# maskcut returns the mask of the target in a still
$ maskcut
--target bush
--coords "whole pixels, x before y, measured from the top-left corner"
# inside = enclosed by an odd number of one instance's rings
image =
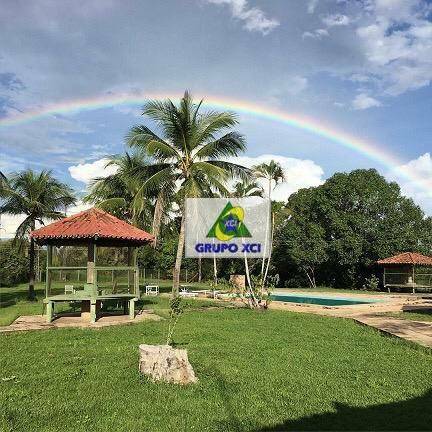
[[[9,286],[25,282],[28,280],[28,267],[29,265],[28,258],[24,256],[24,252],[19,250],[12,245],[12,240],[0,242],[0,286]]]
[[[371,291],[375,291],[378,289],[379,283],[380,282],[378,277],[372,274],[370,277],[365,279],[364,289]]]

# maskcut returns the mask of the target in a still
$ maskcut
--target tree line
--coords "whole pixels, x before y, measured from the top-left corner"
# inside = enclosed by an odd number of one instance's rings
[[[178,106],[170,100],[146,102],[142,112],[154,129],[144,125],[133,126],[124,138],[128,151],[112,158],[107,164],[116,166],[117,172],[107,177],[94,179],[84,200],[152,233],[156,237],[152,247],[143,247],[139,255],[140,266],[172,270],[173,293],[178,292],[180,267],[186,267],[200,279],[204,277],[227,278],[233,273],[245,273],[244,263],[240,260],[226,259],[211,260],[183,259],[184,241],[184,204],[187,197],[233,197],[260,196],[272,198],[272,191],[281,182],[288,181],[278,161],[273,161],[248,168],[229,161],[246,150],[246,138],[232,129],[238,124],[237,116],[230,112],[203,111],[201,101],[196,104],[186,91]],[[398,184],[388,182],[375,170],[356,170],[349,173],[337,173],[320,186],[301,190],[290,196],[286,203],[272,202],[274,248],[271,260],[250,260],[250,271],[264,283],[267,274],[282,286],[324,285],[339,287],[361,287],[376,270],[373,266],[377,259],[399,252],[410,250],[432,254],[432,220],[410,199],[403,197]],[[76,198],[70,188],[53,177],[51,172],[26,170],[8,175],[0,174],[0,214],[26,215],[16,234],[16,245],[22,245],[37,222],[43,223],[63,217],[67,208],[76,203]],[[29,240],[29,297],[34,298],[34,243]],[[267,187],[262,188],[258,179],[264,179]]]

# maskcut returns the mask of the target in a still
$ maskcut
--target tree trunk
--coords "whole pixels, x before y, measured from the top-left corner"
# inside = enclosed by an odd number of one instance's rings
[[[304,267],[304,270],[307,277],[309,281],[311,289],[312,288],[316,288],[316,285],[314,271],[313,267]]]
[[[156,248],[160,232],[162,216],[163,206],[163,200],[161,192],[157,197],[154,213],[152,227],[152,232],[154,236],[154,241],[152,246]]]
[[[213,260],[214,276],[214,284],[216,287],[218,283],[217,270],[217,265],[216,258],[214,255]]]
[[[202,260],[200,256],[198,259],[198,282],[200,283],[202,279]]]
[[[265,272],[263,276],[262,277],[262,293],[264,290],[265,284],[268,273],[270,262],[272,254],[273,245],[274,235],[274,213],[272,213],[271,235],[271,239],[269,247],[269,254],[268,258]]]
[[[179,292],[180,278],[180,272],[182,260],[184,246],[185,240],[185,217],[183,212],[182,216],[177,251],[176,260],[173,273],[173,280],[172,295],[173,297],[177,296]]]
[[[262,261],[261,272],[262,285],[264,288],[264,277],[265,261],[265,257],[263,257]],[[269,214],[266,227],[265,240],[266,241],[265,245],[265,249],[267,248],[268,236],[268,227],[270,223],[270,216]],[[269,179],[269,185],[268,196],[270,203],[270,213],[272,212],[271,203],[271,179]]]
[[[28,298],[31,302],[35,300],[34,278],[35,279],[34,269],[35,253],[35,249],[34,240],[31,236],[30,238],[30,242],[29,261],[29,285]],[[35,223],[34,220],[31,224],[31,230],[32,232],[35,228]]]
[[[245,265],[245,269],[247,285],[249,293],[248,302],[250,308],[252,309],[257,308],[258,304],[257,300],[256,300],[254,292],[251,281],[249,267],[247,257],[245,252],[244,259]]]

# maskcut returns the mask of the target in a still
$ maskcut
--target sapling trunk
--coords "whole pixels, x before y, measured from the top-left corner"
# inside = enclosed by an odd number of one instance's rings
[[[180,272],[182,260],[184,246],[185,238],[185,219],[184,212],[182,212],[181,224],[180,229],[178,244],[176,259],[173,274],[173,280],[172,295],[173,297],[177,296],[179,292],[180,278]]]

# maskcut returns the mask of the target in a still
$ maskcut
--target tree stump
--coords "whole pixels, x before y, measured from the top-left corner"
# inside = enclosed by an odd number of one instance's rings
[[[182,349],[175,349],[168,345],[147,345],[143,344],[139,346],[140,357],[139,364],[139,371],[144,374],[150,376],[153,381],[164,381],[183,385],[197,382],[197,378],[191,365],[188,360],[187,351]]]

